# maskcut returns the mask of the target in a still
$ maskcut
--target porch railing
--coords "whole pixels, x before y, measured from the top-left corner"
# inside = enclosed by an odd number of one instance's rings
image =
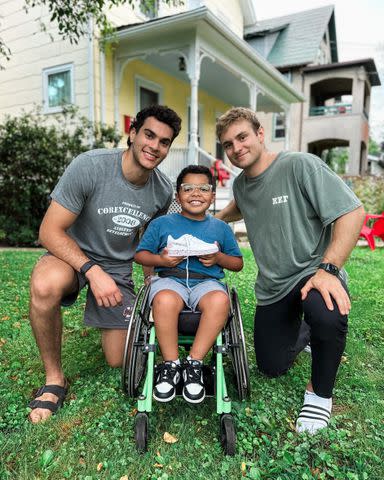
[[[189,158],[188,156],[189,148],[172,148],[164,161],[160,164],[159,169],[164,173],[175,183],[178,173],[189,164]],[[214,165],[216,160],[217,159],[200,147],[198,147],[198,164],[210,167]],[[230,173],[231,177],[235,177],[239,174],[236,170],[222,163],[221,167]]]
[[[323,106],[311,107],[310,110],[309,115],[312,116],[323,116],[340,115],[344,114],[349,113],[352,111],[352,104],[347,103],[343,103],[341,104],[337,104],[330,106]]]
[[[159,169],[164,173],[175,183],[178,174],[182,169],[188,165],[188,148],[171,148],[165,160],[160,164]]]

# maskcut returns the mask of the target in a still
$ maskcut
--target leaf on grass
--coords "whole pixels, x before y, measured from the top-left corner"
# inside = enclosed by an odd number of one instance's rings
[[[19,328],[21,328],[21,324],[20,322],[16,322],[13,324],[13,328],[21,329]]]
[[[121,479],[118,480],[129,480],[128,477],[128,475],[125,475],[119,478]]]
[[[341,358],[341,363],[346,363],[348,359],[347,360],[347,356],[343,355]]]
[[[86,463],[84,458],[82,457],[80,457],[79,460],[79,464],[81,465],[85,465]]]
[[[2,338],[0,338],[0,348],[6,344],[7,343],[6,339]]]
[[[3,321],[6,321],[10,319],[10,317],[8,316],[5,316],[1,317],[2,322]]]
[[[168,443],[172,444],[177,442],[179,440],[176,437],[167,432],[165,432],[163,436],[163,440],[167,443]]]
[[[155,463],[154,466],[156,468],[163,468],[163,464],[157,463]]]
[[[40,459],[40,464],[42,468],[44,468],[48,466],[52,461],[54,457],[54,452],[51,450],[45,450],[42,455]]]
[[[97,471],[100,472],[103,468],[103,462],[99,462],[101,463],[98,463],[97,467]]]
[[[129,414],[130,418],[131,417],[135,416],[138,411],[137,408],[133,408]]]
[[[311,468],[311,472],[314,477],[317,478],[319,477],[320,473],[321,473],[319,468]]]
[[[247,463],[243,462],[241,464],[241,472],[245,473],[244,472],[246,471],[246,464]]]
[[[246,407],[245,410],[246,416],[248,417],[252,416],[252,409],[250,407]]]

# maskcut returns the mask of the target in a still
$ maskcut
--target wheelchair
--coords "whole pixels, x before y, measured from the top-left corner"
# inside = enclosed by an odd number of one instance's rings
[[[150,287],[143,285],[138,292],[132,311],[130,324],[127,333],[122,370],[122,389],[129,398],[138,398],[137,412],[135,418],[135,441],[138,452],[147,452],[149,434],[149,414],[152,410],[152,398],[156,355],[159,351],[156,339],[155,327],[151,315],[151,307],[148,300]],[[227,291],[230,301],[230,313],[225,327],[219,334],[212,349],[211,362],[203,367],[203,373],[206,396],[216,396],[216,410],[220,418],[220,430],[219,439],[226,455],[235,455],[236,437],[234,421],[231,411],[231,400],[228,395],[227,387],[223,365],[223,357],[228,356],[231,363],[239,400],[245,400],[250,393],[249,370],[239,301],[236,289],[227,287]],[[180,313],[178,325],[179,331],[178,344],[188,350],[192,344],[199,324],[200,312],[193,312],[189,310],[184,310]],[[181,395],[182,385],[182,379],[177,387],[177,395]]]

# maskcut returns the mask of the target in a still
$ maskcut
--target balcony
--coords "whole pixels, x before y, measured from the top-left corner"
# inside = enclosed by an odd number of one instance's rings
[[[339,103],[334,105],[328,106],[321,106],[311,107],[309,113],[310,116],[328,116],[341,115],[352,112],[352,103]]]

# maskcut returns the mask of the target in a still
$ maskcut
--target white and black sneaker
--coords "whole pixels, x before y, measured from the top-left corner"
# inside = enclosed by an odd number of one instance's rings
[[[205,397],[205,390],[203,380],[203,365],[201,361],[190,359],[191,360],[185,359],[182,364],[182,372],[184,384],[182,394],[185,400],[190,403],[199,403],[203,401]]]
[[[180,380],[181,376],[180,371],[180,366],[174,362],[170,361],[166,361],[161,364],[156,366],[155,377],[155,385],[153,391],[153,395],[154,399],[160,402],[169,402],[175,397],[176,393],[176,386]]]

